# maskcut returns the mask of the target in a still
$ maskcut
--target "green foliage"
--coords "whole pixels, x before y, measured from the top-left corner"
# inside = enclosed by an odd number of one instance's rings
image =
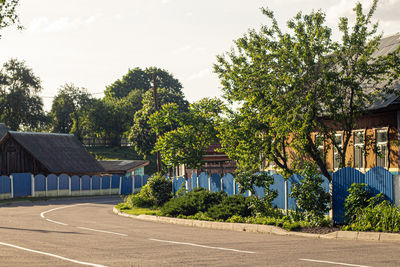
[[[374,58],[381,36],[376,34],[377,26],[371,21],[378,1],[374,1],[370,11],[364,14],[360,3],[356,4],[354,26],[349,30],[347,18],[341,18],[339,26],[342,38],[339,42],[333,41],[331,36],[332,30],[325,25],[325,14],[321,11],[314,11],[309,14],[299,13],[287,23],[288,31],[284,33],[280,28],[273,12],[267,9],[261,10],[271,22],[269,26],[262,26],[259,31],[251,30],[241,38],[235,41],[235,49],[217,58],[218,63],[213,67],[221,80],[225,98],[237,106],[236,111],[228,111],[220,131],[223,149],[231,158],[238,161],[240,171],[256,171],[264,160],[274,162],[285,178],[302,170],[305,161],[317,165],[324,176],[331,180],[324,157],[318,150],[318,146],[311,136],[317,131],[327,140],[326,144],[334,146],[342,157],[341,165],[345,166],[346,160],[344,156],[357,121],[377,98],[392,91],[391,85],[398,78],[400,59],[399,49],[392,53]],[[335,135],[337,129],[344,130],[343,145],[336,142]],[[376,91],[365,90],[365,84]],[[328,124],[323,118],[328,118],[332,121]]]
[[[376,199],[371,201],[371,204],[364,208],[359,209],[356,216],[353,220],[352,223],[344,227],[343,226],[343,230],[364,231],[389,232],[400,232],[400,212],[399,208],[392,204],[387,201],[383,201],[377,204],[376,205]]]
[[[151,198],[153,199],[153,205],[159,207],[161,206],[169,200],[171,199],[172,195],[172,181],[168,179],[164,176],[159,173],[155,174],[149,178],[147,185],[149,186],[151,194]]]
[[[151,194],[151,190],[148,184],[147,184],[142,187],[140,192],[135,194],[130,195],[127,199],[127,202],[126,202],[129,207],[149,208],[150,208],[154,206],[154,199]]]
[[[73,133],[79,138],[77,139],[82,139],[84,132],[83,134],[85,116],[87,112],[91,107],[92,103],[92,97],[86,89],[78,87],[72,84],[65,84],[59,88],[58,93],[53,100],[50,115],[52,119],[52,131],[58,133]]]
[[[298,207],[301,211],[305,213],[305,219],[310,222],[314,225],[320,225],[324,217],[324,214],[329,210],[330,194],[324,190],[322,186],[323,180],[322,176],[315,175],[315,170],[311,167],[306,167],[306,168],[303,174],[304,179],[302,180],[301,184],[294,184],[290,196],[296,198],[296,203]]]
[[[17,14],[16,13],[16,8],[19,3],[19,0],[0,0],[0,29],[8,27],[12,25],[16,24],[19,29],[22,29],[22,27],[19,23],[19,19]],[[0,34],[0,39],[1,37],[1,32]]]
[[[249,197],[248,200],[249,206],[253,213],[254,214],[260,214],[264,216],[275,216],[278,210],[273,208],[272,202],[278,195],[278,191],[271,188],[274,183],[274,178],[267,173],[253,173],[244,171],[238,173],[235,178],[235,181],[239,183],[240,192],[243,193],[249,190],[254,196],[255,194],[254,186],[263,187],[265,191],[264,197],[260,198],[253,196]]]
[[[123,98],[129,95],[132,91],[136,91],[135,93],[140,95],[144,93],[152,88],[153,77],[153,73],[157,74],[156,75],[156,82],[157,88],[164,88],[174,92],[181,92],[182,87],[181,83],[165,70],[154,67],[143,69],[138,67],[129,70],[127,74],[123,76],[121,80],[117,80],[112,84],[106,87],[105,94],[107,98]]]
[[[366,208],[369,204],[369,200],[371,196],[371,193],[368,188],[368,185],[364,183],[359,184],[355,183],[353,183],[348,190],[349,194],[345,200],[344,204],[345,208],[345,221],[347,224],[351,224],[353,222],[360,210]]]
[[[26,65],[24,61],[19,61],[16,59],[12,59],[5,63],[0,73],[0,121],[4,122],[11,130],[35,130],[44,126],[42,125],[48,121],[44,113],[42,99],[38,96],[42,89],[39,78],[35,76],[32,70],[28,67]]]
[[[150,177],[146,185],[142,187],[140,192],[135,194],[130,195],[127,199],[127,206],[132,207],[147,208],[160,207],[172,197],[172,182],[160,174],[156,173]]]
[[[211,218],[215,220],[220,220],[218,219],[226,220],[234,215],[239,215],[243,217],[247,217],[251,215],[251,210],[249,209],[248,200],[242,195],[231,195],[233,196],[224,197],[221,203],[213,206],[208,209],[206,214]]]
[[[215,192],[211,193],[203,189],[196,189],[191,192],[189,192],[183,196],[178,198],[174,198],[167,202],[161,209],[162,214],[169,216],[176,217],[179,215],[183,215],[187,216],[194,215],[199,212],[207,212],[208,209],[215,205],[218,205],[226,194],[221,192]]]
[[[161,152],[162,160],[166,166],[171,167],[179,166],[183,164],[191,169],[196,169],[202,166],[203,155],[209,146],[217,141],[217,132],[215,128],[218,117],[221,112],[222,101],[218,99],[205,98],[197,102],[191,104],[186,112],[178,112],[178,105],[164,105],[159,112],[154,113],[150,118],[149,122],[154,132],[160,135],[153,150]]]
[[[156,141],[156,132],[151,128],[149,120],[153,113],[155,113],[154,104],[154,95],[152,91],[147,91],[143,96],[142,104],[142,108],[135,113],[132,125],[129,132],[129,138],[134,146],[136,151],[141,155],[148,157],[152,154]],[[177,112],[180,113],[186,112],[188,106],[188,102],[186,101],[182,92],[173,91],[163,88],[158,89],[158,97],[159,105],[169,104],[174,103],[176,106]],[[174,125],[167,125],[163,128],[166,130],[171,130]],[[161,129],[158,134],[162,134]]]

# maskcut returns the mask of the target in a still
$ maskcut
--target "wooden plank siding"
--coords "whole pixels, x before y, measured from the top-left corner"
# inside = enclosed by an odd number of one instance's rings
[[[9,175],[16,172],[21,173],[21,172],[32,173],[38,173],[49,174],[48,170],[17,142],[13,138],[9,138],[7,141],[0,145],[0,174],[5,175]]]

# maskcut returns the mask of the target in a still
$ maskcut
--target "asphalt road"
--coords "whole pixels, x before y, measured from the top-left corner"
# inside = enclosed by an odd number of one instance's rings
[[[294,236],[285,236],[206,229],[142,221],[118,216],[112,213],[113,206],[118,202],[120,198],[94,198],[90,199],[58,200],[43,202],[13,204],[0,207],[0,266],[77,266],[81,265],[94,266],[400,266],[400,244],[396,243],[312,239]]]

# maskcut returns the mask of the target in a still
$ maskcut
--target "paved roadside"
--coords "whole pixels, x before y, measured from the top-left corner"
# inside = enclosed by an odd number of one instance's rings
[[[280,235],[297,236],[320,239],[356,240],[371,241],[396,242],[400,242],[400,234],[391,233],[369,232],[342,231],[338,231],[326,234],[317,234],[288,231],[278,227],[269,225],[238,223],[231,223],[217,222],[194,220],[166,217],[146,215],[132,215],[121,212],[117,209],[113,207],[113,212],[121,216],[142,220],[155,222],[166,223],[188,226],[221,230],[237,231],[242,232],[255,232],[259,233]]]
[[[122,200],[115,198],[97,198],[83,200],[72,199],[17,203],[0,207],[0,266],[80,266],[84,264],[88,266],[211,266],[333,266],[400,266],[400,248],[397,243],[311,238],[300,236],[252,233],[249,228],[243,228],[249,232],[220,230],[208,228],[187,227],[183,225],[133,219],[114,215],[112,208]]]

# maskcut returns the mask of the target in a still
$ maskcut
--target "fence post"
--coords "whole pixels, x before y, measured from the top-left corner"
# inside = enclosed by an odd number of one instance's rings
[[[10,175],[10,180],[11,184],[10,182],[11,192],[11,198],[14,198],[14,194],[13,179],[13,175]]]
[[[47,198],[48,184],[48,180],[46,175],[45,180],[45,195]]]
[[[208,179],[208,187],[210,193],[211,191],[211,175],[208,175],[207,173]]]
[[[71,176],[69,176],[69,194],[71,197],[72,193],[71,187],[72,183],[71,180]]]
[[[59,196],[59,176],[57,176],[57,196]]]
[[[35,187],[34,176],[35,175],[31,174],[31,193],[32,197],[35,197]]]
[[[122,182],[122,178],[120,175],[119,189],[119,195],[121,195],[121,190]]]
[[[134,179],[135,181],[135,176],[130,175],[132,182],[132,193],[133,195],[135,191],[133,190],[135,190]]]
[[[89,177],[90,187],[90,195],[92,195],[92,177]]]
[[[81,197],[82,193],[82,177],[79,177],[79,188],[80,194],[79,194]]]
[[[100,195],[102,195],[103,194],[102,183],[103,178],[99,176],[100,180]]]
[[[286,178],[284,183],[285,191],[285,213],[288,214],[288,182]]]
[[[109,179],[110,183],[109,181],[109,195],[111,195],[111,192],[112,188],[111,190],[112,186],[112,176],[110,176]]]

